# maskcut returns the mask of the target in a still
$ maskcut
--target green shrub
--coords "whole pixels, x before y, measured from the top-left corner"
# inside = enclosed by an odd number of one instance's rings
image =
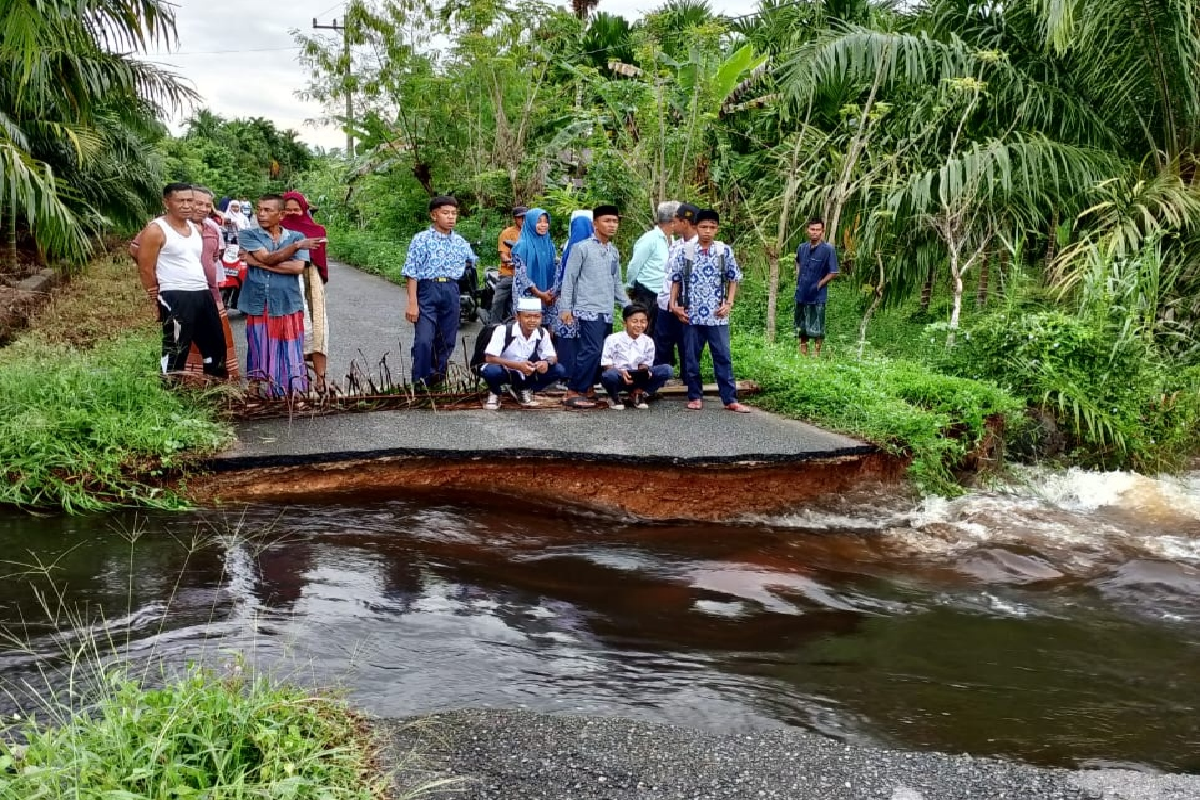
[[[159,688],[148,688],[119,668],[101,672],[97,696],[73,709],[62,709],[43,722],[30,715],[8,727],[4,740],[18,737],[27,743],[22,751],[0,741],[0,796],[7,798],[45,798],[49,800],[181,800],[207,798],[369,799],[385,795],[386,783],[373,762],[376,750],[363,724],[342,701],[293,686],[274,683],[264,677],[247,678],[237,669],[225,675],[194,667]]]
[[[68,511],[93,510],[120,505],[179,506],[182,502],[168,492],[146,482],[146,476],[182,467],[193,455],[216,451],[231,434],[226,426],[215,421],[213,410],[199,393],[167,389],[158,373],[156,359],[160,344],[154,332],[139,331],[83,352],[26,339],[5,349],[0,360],[0,503],[27,506],[59,506]]]
[[[992,380],[1032,406],[1052,415],[1067,436],[1073,460],[1106,468],[1160,469],[1178,463],[1186,454],[1200,418],[1200,372],[1170,366],[1145,338],[1122,336],[1119,329],[1105,322],[1069,316],[1056,310],[1031,313],[998,312],[978,319],[945,357],[943,368],[961,376]]]
[[[872,356],[859,360],[837,360],[826,358],[800,358],[792,343],[768,345],[756,336],[740,335],[734,338],[734,364],[739,373],[756,381],[764,392],[753,400],[757,405],[853,436],[864,438],[894,453],[912,455],[911,476],[921,491],[948,493],[958,491],[952,471],[987,434],[985,423],[990,416],[1008,414],[1020,409],[1021,404],[1004,391],[986,382],[942,375],[918,363]]]

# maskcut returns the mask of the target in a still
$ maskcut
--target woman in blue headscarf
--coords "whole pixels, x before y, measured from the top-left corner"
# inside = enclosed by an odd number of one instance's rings
[[[532,208],[526,213],[518,240],[512,249],[512,265],[514,271],[512,293],[512,312],[515,317],[517,300],[523,297],[536,297],[543,302],[543,325],[550,325],[549,311],[556,297],[553,291],[558,258],[555,246],[549,234],[550,220],[548,212],[539,208]]]
[[[561,288],[568,256],[573,246],[593,236],[594,229],[591,217],[577,213],[571,219],[568,242],[565,246],[555,274],[551,291],[555,300],[549,311],[550,321],[548,327],[553,335],[559,363],[571,374],[574,364],[578,338],[578,322],[573,320],[570,324],[562,322],[557,301],[561,294]]]

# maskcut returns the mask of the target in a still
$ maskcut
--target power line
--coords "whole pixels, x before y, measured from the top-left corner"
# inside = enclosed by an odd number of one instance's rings
[[[161,52],[145,53],[144,56],[167,57],[206,55],[217,55],[247,53],[264,52],[275,52],[300,49],[300,45],[292,45],[292,46],[272,48],[239,49],[204,51],[193,51]]]
[[[345,68],[345,110],[347,123],[346,132],[346,152],[349,157],[354,157],[354,139],[352,131],[354,122],[353,97],[351,86],[351,80],[352,66],[350,28],[347,24],[348,20],[343,17],[341,25],[335,17],[330,25],[324,25],[318,24],[318,18],[314,16],[311,27],[315,30],[331,30],[343,33],[343,57]]]

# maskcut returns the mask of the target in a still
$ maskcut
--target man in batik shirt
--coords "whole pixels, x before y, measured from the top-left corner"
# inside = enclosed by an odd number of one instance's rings
[[[688,410],[701,410],[703,403],[699,361],[706,345],[710,351],[721,400],[726,410],[747,413],[750,408],[738,402],[731,361],[729,319],[742,273],[736,261],[731,247],[714,239],[719,226],[719,214],[713,209],[703,209],[696,215],[697,241],[684,244],[674,252],[669,268],[672,285],[669,309],[683,325],[683,373],[688,392]]]

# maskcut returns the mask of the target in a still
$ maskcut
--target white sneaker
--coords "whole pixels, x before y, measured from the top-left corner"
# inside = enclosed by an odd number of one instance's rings
[[[500,399],[498,395],[494,393],[489,393],[485,402],[483,408],[487,410],[499,410],[500,406]]]
[[[615,400],[609,399],[608,402],[611,410],[620,411],[624,410],[625,406],[620,402]]]
[[[518,402],[523,406],[529,407],[536,404],[531,390],[526,389],[519,392]]]

